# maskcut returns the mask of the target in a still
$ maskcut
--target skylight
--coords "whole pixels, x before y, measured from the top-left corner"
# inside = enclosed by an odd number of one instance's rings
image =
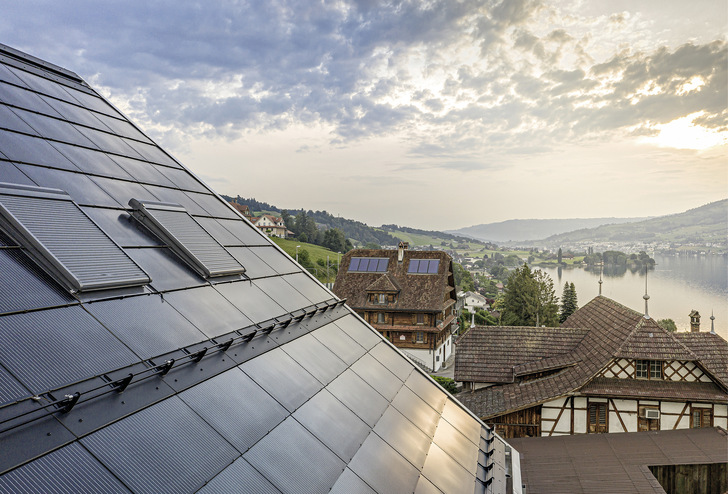
[[[349,271],[358,272],[386,272],[387,270],[389,258],[374,258],[352,257],[349,266]]]
[[[408,269],[408,274],[437,274],[439,266],[439,259],[410,259]]]
[[[24,248],[27,254],[43,269],[63,286],[72,292],[77,292],[144,285],[151,281],[149,277],[92,219],[85,214],[66,192],[59,189],[46,188],[6,183],[0,183],[0,228]]]
[[[132,199],[128,203],[133,209],[132,216],[144,225],[168,245],[170,249],[174,252],[199,274],[206,278],[245,273],[245,268],[196,221],[181,205]]]

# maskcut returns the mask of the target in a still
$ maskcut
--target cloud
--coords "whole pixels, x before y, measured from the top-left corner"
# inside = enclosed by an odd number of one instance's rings
[[[56,1],[15,3],[5,9],[0,28],[15,46],[76,70],[103,90],[155,136],[179,146],[185,136],[236,138],[251,132],[269,132],[300,124],[323,124],[333,129],[331,142],[338,146],[375,136],[398,135],[415,156],[458,156],[436,166],[469,171],[487,166],[481,156],[532,153],[603,136],[654,134],[656,126],[690,114],[700,114],[693,124],[726,132],[727,52],[725,40],[671,47],[659,44],[637,51],[627,47],[600,60],[601,46],[574,25],[574,14],[537,0],[396,0],[384,3],[364,0],[311,2],[307,0],[175,2],[171,1],[106,3],[103,9],[89,0],[78,0],[69,5]],[[593,25],[608,26],[616,36],[643,21],[639,15],[620,12],[591,19]]]

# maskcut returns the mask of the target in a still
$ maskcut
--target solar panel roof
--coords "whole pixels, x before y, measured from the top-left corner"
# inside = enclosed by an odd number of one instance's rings
[[[0,228],[0,492],[455,492],[506,492],[505,443],[219,197],[73,73],[0,44],[0,180],[14,185],[58,189],[82,223],[64,222],[65,233],[45,242],[51,251],[73,256],[73,271],[91,269],[96,252],[77,248],[91,236],[86,226],[106,239],[140,273],[133,286],[109,284],[88,292],[75,290],[59,273],[48,269],[11,227]],[[149,231],[132,219],[131,199],[146,205],[165,203],[184,218],[184,232],[174,238]],[[65,214],[62,208],[45,208],[46,222],[32,223],[31,204],[18,206],[17,222],[42,237]],[[181,256],[176,240],[187,246],[198,241],[205,243],[196,261],[216,266],[208,272]],[[117,272],[112,261],[100,274]]]

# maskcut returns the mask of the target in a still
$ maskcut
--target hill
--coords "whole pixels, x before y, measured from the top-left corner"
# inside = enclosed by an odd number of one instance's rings
[[[712,244],[725,246],[728,238],[728,198],[680,213],[649,219],[633,223],[616,225],[605,225],[595,228],[583,229],[551,236],[544,240],[545,243],[554,245],[572,243],[584,241],[601,242],[634,242],[708,245]]]
[[[280,216],[284,211],[294,217],[299,213],[303,212],[314,220],[318,226],[322,226],[326,229],[331,228],[337,228],[344,232],[345,236],[357,244],[364,245],[368,243],[374,243],[380,245],[396,245],[401,239],[391,235],[387,232],[380,229],[376,229],[369,226],[362,222],[335,216],[325,211],[316,211],[300,209],[288,209],[282,208],[263,202],[258,201],[252,198],[243,198],[237,195],[236,200],[241,204],[248,205],[252,211],[264,211],[271,212]],[[222,195],[225,200],[230,201],[234,199],[230,196]]]
[[[608,224],[621,224],[641,221],[646,218],[575,218],[571,219],[517,219],[494,223],[476,225],[455,230],[447,230],[448,233],[474,238],[485,241],[498,242],[537,240],[563,233],[581,229],[592,228]]]

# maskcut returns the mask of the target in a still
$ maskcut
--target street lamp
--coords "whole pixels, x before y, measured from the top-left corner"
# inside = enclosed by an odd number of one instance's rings
[[[296,261],[298,264],[298,249],[302,246],[298,245],[296,247]]]

